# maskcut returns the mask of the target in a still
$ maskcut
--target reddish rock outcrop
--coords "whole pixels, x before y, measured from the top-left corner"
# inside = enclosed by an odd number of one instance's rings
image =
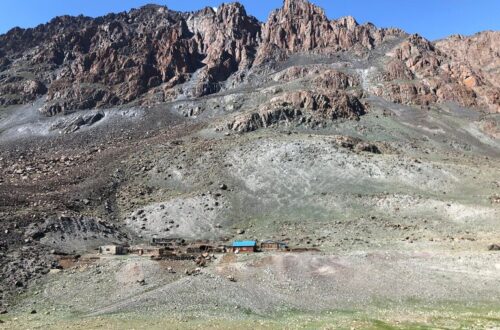
[[[282,8],[272,12],[262,30],[262,41],[259,47],[256,63],[262,63],[274,59],[283,59],[289,54],[305,52],[331,52],[355,48],[362,50],[371,49],[388,37],[404,35],[402,31],[393,29],[378,29],[371,24],[359,25],[351,16],[331,21],[327,17],[322,9],[305,0],[285,0]]]
[[[439,41],[435,43],[436,48],[445,53],[455,61],[465,63],[476,71],[481,71],[486,78],[495,86],[500,87],[500,31],[485,31],[469,37],[459,35],[455,35]]]
[[[500,112],[500,32],[496,31],[486,31],[467,37],[456,35],[442,40],[435,43],[436,47],[448,56],[454,64],[458,72],[459,78],[466,87],[475,91],[482,99],[482,103],[487,105],[492,112]]]
[[[360,83],[358,78],[351,76],[339,71],[335,70],[325,70],[317,77],[313,80],[313,84],[323,89],[328,90],[335,90],[346,89],[352,87],[357,87]]]
[[[196,14],[187,19],[187,23],[193,33],[197,35],[197,40],[200,46],[200,53],[207,55],[203,61],[207,66],[208,71],[217,80],[225,80],[233,72],[239,69],[248,68],[253,63],[254,57],[254,50],[258,43],[257,36],[260,32],[260,24],[255,18],[248,16],[243,6],[238,3],[224,4],[219,7],[216,12],[211,8],[207,8],[203,11]]]
[[[5,78],[2,84],[0,84],[0,105],[8,105],[21,104],[33,101],[38,97],[45,94],[47,90],[46,86],[41,82],[37,80],[25,79],[21,77],[10,77],[6,79]]]
[[[223,81],[238,69],[251,65],[261,24],[254,18],[246,15],[244,8],[238,4],[221,5],[217,12],[208,8],[193,14],[186,14],[170,11],[166,7],[150,5],[125,13],[109,15],[95,19],[80,17],[61,17],[34,29],[15,29],[0,37],[0,52],[7,55],[0,62],[0,67],[10,67],[16,76],[15,72],[27,69],[38,75],[40,80],[48,84],[47,103],[41,110],[49,115],[70,110],[110,106],[131,102],[153,88],[163,84],[168,89],[187,80],[197,69],[204,68],[200,76],[200,84]],[[22,103],[25,98],[16,101],[11,97],[0,97],[6,103]],[[5,80],[0,82],[2,86],[6,85]]]
[[[315,93],[308,91],[296,91],[282,94],[272,99],[267,103],[261,106],[258,111],[244,114],[238,116],[227,125],[229,129],[240,132],[246,132],[253,131],[260,128],[287,123],[304,124],[312,127],[324,124],[340,118],[351,119],[357,119],[365,113],[365,107],[356,97],[343,92],[336,92],[329,94]]]
[[[372,90],[375,94],[389,99],[394,102],[408,104],[426,105],[437,102],[455,102],[467,107],[478,107],[487,108],[493,111],[498,111],[499,106],[498,99],[499,91],[497,87],[488,81],[480,70],[466,61],[459,61],[436,48],[432,43],[417,35],[412,35],[387,54],[390,59],[385,67],[382,79],[384,83]]]
[[[196,97],[218,92],[227,80],[233,87],[243,82],[247,73],[261,75],[261,81],[289,82],[298,79],[305,79],[320,90],[319,94],[363,86],[369,92],[399,103],[424,105],[436,102],[456,102],[465,106],[487,108],[491,111],[500,111],[499,52],[499,32],[488,32],[467,38],[455,36],[434,44],[417,35],[409,36],[397,29],[378,29],[371,24],[360,25],[351,17],[329,20],[322,9],[304,0],[284,0],[283,7],[272,12],[264,25],[248,15],[242,5],[235,3],[222,5],[216,10],[208,8],[192,13],[175,12],[159,5],[150,5],[124,13],[114,14],[96,18],[63,16],[32,29],[15,28],[0,37],[0,105],[20,104],[34,101],[42,95],[46,95],[46,102],[40,110],[48,115],[80,109],[111,107],[132,102],[147,104],[172,100],[181,94]],[[343,73],[329,68],[309,67],[298,64],[274,75],[269,75],[270,63],[274,64],[291,56],[311,55],[327,57],[331,60],[342,56],[331,57],[333,53],[341,51],[369,62],[371,57],[380,57],[383,53],[375,49],[381,45],[390,45],[399,44],[388,52],[384,68],[375,68],[379,75],[374,84]]]
[[[275,74],[272,78],[272,80],[278,82],[288,82],[300,79],[309,78],[314,85],[324,89],[345,89],[351,87],[359,86],[360,83],[358,78],[337,70],[326,67],[318,66],[293,66]]]

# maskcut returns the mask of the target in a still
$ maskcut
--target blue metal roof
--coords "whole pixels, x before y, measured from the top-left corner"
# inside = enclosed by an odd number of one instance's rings
[[[256,245],[256,241],[236,241],[232,243],[233,248],[234,247],[255,247]]]

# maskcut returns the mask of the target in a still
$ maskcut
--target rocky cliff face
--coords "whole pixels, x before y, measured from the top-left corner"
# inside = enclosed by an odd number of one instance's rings
[[[500,111],[498,84],[495,80],[497,75],[491,73],[499,64],[497,57],[498,51],[492,50],[500,47],[500,39],[489,38],[489,45],[483,45],[479,48],[487,49],[476,57],[473,51],[469,53],[465,50],[459,51],[452,51],[444,45],[449,45],[457,37],[453,37],[446,41],[441,41],[435,45],[417,35],[416,34],[400,45],[389,55],[396,64],[403,63],[404,70],[408,70],[414,87],[412,91],[416,96],[417,103],[422,104],[422,102],[426,104],[439,101],[453,101],[468,107],[480,106],[494,112]],[[481,67],[481,62],[484,64],[488,63],[492,66],[484,71]],[[457,45],[458,49],[466,48],[465,46]],[[468,53],[473,60],[467,60]],[[395,84],[391,84],[389,89],[393,88]]]
[[[313,54],[327,56],[345,51],[365,59],[389,44],[397,45],[386,54],[383,67],[374,86],[364,86],[365,91],[399,103],[425,105],[437,102],[455,102],[465,106],[486,108],[492,111],[499,111],[500,98],[498,75],[499,33],[489,32],[469,38],[453,37],[434,44],[416,35],[410,37],[398,29],[379,29],[371,24],[359,25],[352,16],[330,21],[322,9],[304,0],[285,0],[283,7],[271,13],[266,23],[262,24],[247,14],[243,6],[237,3],[223,5],[216,10],[208,8],[192,13],[173,12],[162,6],[150,5],[125,13],[113,14],[93,19],[86,17],[59,17],[46,24],[30,29],[14,29],[0,37],[0,105],[4,106],[31,102],[45,95],[45,101],[40,111],[49,116],[80,109],[103,108],[135,102],[142,104],[170,101],[180,96],[197,97],[220,91],[229,78],[233,85],[241,83],[248,72],[286,59],[295,54]]]
[[[436,42],[436,48],[446,54],[455,62],[455,66],[466,66],[470,71],[465,70],[461,77],[463,82],[468,88],[472,88],[483,97],[483,102],[487,104],[493,111],[500,112],[500,32],[496,31],[485,31],[470,37],[466,37],[458,35]]]
[[[447,54],[458,62],[464,62],[471,66],[474,70],[481,71],[492,84],[500,87],[500,32],[489,31],[485,31],[469,37],[458,35],[453,36],[436,42],[436,48]]]
[[[484,104],[479,99],[473,87],[467,84],[467,79],[479,79],[474,71],[464,63],[457,63],[438,50],[432,43],[418,35],[412,35],[387,53],[387,63],[384,69],[383,83],[374,90],[375,94],[385,97],[396,103],[427,105],[437,102],[453,101],[467,107],[472,107]]]
[[[300,52],[334,52],[354,48],[360,51],[373,49],[387,38],[403,35],[403,31],[392,29],[378,29],[371,24],[359,25],[352,16],[331,21],[327,18],[323,10],[305,0],[285,0],[282,8],[272,12],[262,30],[262,41],[259,49],[257,62],[261,63],[267,60],[282,58],[288,54]]]
[[[194,72],[203,66],[206,70],[204,82],[224,80],[233,72],[252,63],[251,49],[255,46],[260,25],[254,18],[247,16],[242,6],[238,4],[222,5],[217,13],[208,8],[190,15],[173,12],[161,6],[148,6],[122,14],[110,15],[96,19],[64,17],[57,18],[45,25],[26,30],[16,29],[1,37],[0,42],[3,55],[2,66],[6,72],[2,82],[3,94],[0,102],[5,105],[28,102],[47,91],[47,103],[42,111],[50,115],[71,110],[110,106],[134,101],[149,90],[161,85],[164,90],[183,82]],[[36,79],[24,80],[21,73],[24,69],[35,75]]]

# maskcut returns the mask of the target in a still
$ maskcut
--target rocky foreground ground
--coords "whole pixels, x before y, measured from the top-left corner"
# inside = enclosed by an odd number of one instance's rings
[[[498,32],[485,32],[472,37],[456,36],[433,43],[396,29],[379,29],[369,24],[359,25],[351,18],[328,20],[321,9],[304,1],[287,1],[264,25],[248,15],[238,3],[187,14],[152,6],[97,19],[63,17],[31,30],[15,29],[0,37],[0,216],[0,328],[164,328],[167,323],[173,328],[382,328],[399,327],[494,328],[500,326],[500,255],[493,244],[500,244],[500,146],[499,139]],[[292,247],[316,248],[319,252],[219,255],[196,275],[185,274],[197,265],[190,261],[159,261],[129,256],[92,258],[98,245],[113,243],[145,243],[155,236],[210,240],[273,239],[285,241]]]

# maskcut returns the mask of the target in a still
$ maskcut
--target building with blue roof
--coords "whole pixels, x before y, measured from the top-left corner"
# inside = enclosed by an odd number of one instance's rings
[[[250,240],[247,240],[243,241],[234,241],[231,246],[230,250],[235,253],[245,252],[249,253],[258,251],[257,250],[257,242],[255,241]]]

